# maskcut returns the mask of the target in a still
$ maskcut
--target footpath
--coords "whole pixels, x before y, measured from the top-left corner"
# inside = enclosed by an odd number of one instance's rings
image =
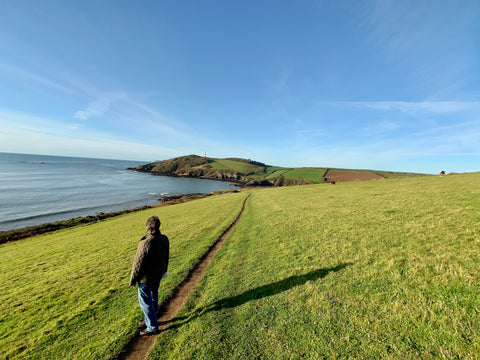
[[[118,356],[113,359],[117,360],[141,360],[145,359],[148,353],[155,343],[156,337],[161,335],[161,333],[167,329],[172,321],[185,304],[186,300],[191,292],[197,285],[203,277],[208,266],[211,260],[224,243],[242,216],[247,201],[250,195],[248,195],[245,199],[241,210],[237,217],[234,221],[212,245],[189,272],[186,277],[175,289],[169,298],[159,305],[159,313],[162,314],[158,317],[159,325],[159,334],[151,336],[141,337],[137,335],[128,343],[124,349]]]

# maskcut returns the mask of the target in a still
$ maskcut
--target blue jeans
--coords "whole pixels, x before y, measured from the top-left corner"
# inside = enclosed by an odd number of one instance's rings
[[[144,314],[145,318],[145,323],[147,327],[147,331],[152,332],[156,331],[158,328],[157,316],[158,306],[158,291],[160,280],[143,283],[138,283],[138,297],[140,306]]]

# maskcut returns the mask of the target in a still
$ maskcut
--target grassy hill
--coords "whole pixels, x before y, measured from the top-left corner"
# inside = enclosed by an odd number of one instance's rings
[[[248,176],[252,174],[264,172],[266,168],[264,164],[249,160],[232,158],[226,159],[220,159],[201,157],[194,155],[189,155],[163,161],[159,161],[144,165],[139,166],[133,170],[144,172],[148,172],[161,175],[194,177],[218,180],[239,181],[237,182],[246,183],[249,181]]]
[[[233,170],[240,174],[245,175],[249,175],[259,173],[264,173],[265,164],[253,163],[247,161],[243,161],[240,159],[209,159],[208,164],[214,169],[229,170]]]
[[[138,241],[143,234],[145,220],[155,213],[162,221],[162,230],[170,237],[172,249],[169,277],[160,285],[160,299],[166,298],[200,256],[237,215],[247,194],[251,194],[243,216],[223,247],[212,260],[205,276],[169,329],[159,336],[150,359],[211,358],[245,359],[350,358],[366,359],[379,358],[451,358],[476,359],[480,353],[480,267],[478,260],[480,253],[480,173],[469,174],[341,183],[335,186],[316,185],[248,190],[165,207],[150,209],[0,246],[0,358],[109,359],[116,355],[134,332],[141,314],[134,290],[127,287],[130,269]]]
[[[343,183],[337,186],[311,186],[267,189],[255,191],[247,203],[246,213],[224,247],[213,260],[204,279],[168,331],[161,336],[150,359],[198,358],[261,359],[328,359],[347,358],[360,359],[477,358],[480,353],[480,271],[480,239],[478,231],[480,208],[480,173],[441,178],[428,177],[376,182]]]
[[[319,184],[333,181],[337,182],[379,179],[418,176],[423,174],[404,173],[380,171],[315,168],[286,168],[267,165],[260,162],[238,158],[231,158],[223,159],[202,157],[195,155],[189,155],[139,166],[133,170],[171,176],[182,176],[195,177],[219,180],[237,181],[245,185],[254,186],[278,186],[312,184]]]
[[[319,184],[324,182],[324,176],[327,169],[321,168],[295,168],[291,169],[279,169],[274,171],[267,176],[267,180],[269,178],[274,178],[278,176],[282,176],[288,178],[294,179],[301,178],[305,179],[315,184]]]
[[[168,279],[163,280],[159,295],[160,300],[165,299],[182,279],[197,260],[234,219],[240,210],[246,194],[230,194],[222,196],[211,197],[167,207],[160,207],[124,215],[97,223],[77,227],[19,241],[0,245],[0,359],[109,359],[120,351],[136,331],[136,321],[140,319],[136,290],[129,288],[128,284],[132,262],[138,243],[145,232],[145,221],[149,216],[158,215],[162,222],[161,230],[171,238],[171,254]]]

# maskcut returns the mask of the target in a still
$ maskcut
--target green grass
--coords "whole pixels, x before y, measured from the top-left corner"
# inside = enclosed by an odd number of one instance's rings
[[[118,353],[135,331],[136,320],[142,317],[134,290],[128,287],[130,268],[139,239],[144,233],[144,221],[154,213],[162,219],[162,231],[170,237],[172,248],[169,276],[160,286],[160,297],[164,298],[184,277],[191,266],[237,215],[247,194],[251,193],[243,216],[225,244],[212,260],[206,274],[170,327],[158,337],[150,359],[319,359],[384,359],[477,359],[480,355],[480,234],[480,173],[439,177],[432,176],[381,181],[341,183],[335,186],[315,185],[258,190],[205,198],[177,205],[152,209],[0,246],[0,358],[13,359],[106,359]]]
[[[197,200],[176,205],[151,209],[106,220],[98,223],[81,226],[0,246],[0,359],[108,359],[119,352],[136,330],[136,321],[142,317],[135,290],[128,286],[131,266],[139,240],[145,234],[145,221],[149,216],[158,215],[162,222],[161,230],[170,237],[171,249],[169,277],[161,282],[159,297],[163,300],[185,276],[190,268],[239,213],[246,194],[238,193]]]
[[[269,166],[266,170],[266,178],[274,178],[281,175],[287,178],[295,179],[298,178],[303,178],[308,180],[316,184],[320,184],[324,182],[323,176],[324,176],[327,169],[325,168],[289,168],[273,167]],[[377,174],[386,178],[392,179],[414,177],[425,176],[425,174],[421,174],[401,172],[378,171],[366,170],[360,170],[342,169],[345,170],[363,172],[373,172]]]
[[[278,176],[289,169],[281,167],[267,165],[265,167],[265,171],[263,172],[259,172],[248,175],[250,176],[248,177],[254,179],[259,178],[268,178]],[[273,176],[271,175],[274,174]]]
[[[265,173],[268,175],[272,174],[273,172],[285,170],[289,170],[291,169],[282,167],[274,166],[267,165],[265,169]]]
[[[290,171],[294,169],[284,168],[270,168],[265,177],[268,179],[276,178],[277,177],[285,174],[285,173]]]
[[[268,189],[253,192],[242,218],[223,247],[212,261],[204,278],[170,328],[159,337],[150,359],[336,359],[341,358],[364,359],[434,359],[441,358],[477,359],[480,355],[480,235],[480,173],[453,176],[413,178],[375,182],[342,183],[334,187],[317,185]]]
[[[325,173],[326,169],[322,168],[296,168],[288,171],[282,174],[285,178],[303,178],[317,184],[323,183],[323,177]]]
[[[426,174],[416,173],[399,172],[383,171],[371,171],[377,174],[386,178],[393,179],[398,178],[417,177],[422,176],[426,176]]]
[[[212,159],[214,160],[208,164],[214,169],[225,170],[233,170],[241,174],[247,175],[251,173],[256,173],[263,169],[263,167],[256,165],[243,162],[230,160],[226,159]]]

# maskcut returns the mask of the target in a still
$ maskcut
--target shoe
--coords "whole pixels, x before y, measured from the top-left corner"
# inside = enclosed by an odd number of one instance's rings
[[[140,332],[140,336],[150,336],[155,335],[159,333],[158,328],[156,329],[152,332],[150,332],[145,329],[146,330],[141,330]]]
[[[146,327],[146,325],[145,320],[140,320],[142,321],[138,321],[138,329],[145,329]]]

